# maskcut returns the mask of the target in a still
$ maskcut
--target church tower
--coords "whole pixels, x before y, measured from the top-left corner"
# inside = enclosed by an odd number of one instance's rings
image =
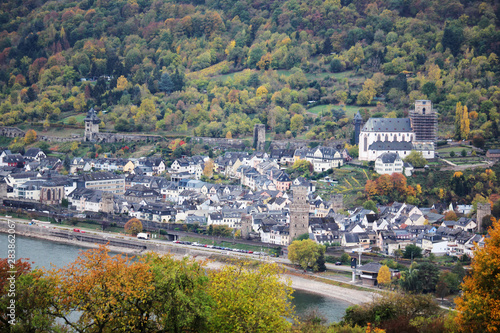
[[[353,120],[355,130],[354,133],[354,144],[358,145],[359,143],[359,137],[361,129],[362,124],[363,122],[362,117],[359,112],[359,109],[358,111],[354,117],[354,122]]]
[[[290,244],[295,237],[308,233],[309,221],[309,206],[306,200],[307,194],[307,187],[302,186],[298,186],[293,188],[293,201],[290,206],[290,217],[289,234],[289,238]]]
[[[412,129],[415,134],[415,142],[420,143],[430,143],[434,144],[437,138],[437,116],[435,111],[432,106],[432,102],[429,100],[416,100],[414,110],[410,112],[410,117]]]
[[[84,141],[94,141],[95,139],[95,134],[99,133],[99,125],[101,121],[97,116],[95,111],[92,107],[88,112],[87,116],[84,120],[85,124],[85,136]]]

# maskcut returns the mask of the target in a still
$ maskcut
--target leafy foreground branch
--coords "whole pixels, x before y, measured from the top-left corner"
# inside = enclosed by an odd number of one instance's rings
[[[430,295],[390,294],[377,298],[371,303],[348,308],[341,323],[326,325],[324,319],[316,313],[307,314],[297,320],[291,303],[292,295],[291,281],[281,279],[282,269],[275,264],[263,264],[251,268],[249,263],[241,262],[215,270],[207,270],[204,263],[187,258],[177,260],[168,255],[149,254],[136,260],[121,256],[110,256],[108,247],[83,252],[75,262],[61,269],[32,269],[28,262],[19,259],[16,264],[16,319],[15,324],[9,323],[8,311],[11,268],[6,259],[0,259],[0,332],[146,332],[297,332],[310,333],[425,332],[493,332],[498,329],[496,272],[500,234],[500,223],[496,222],[483,249],[478,250],[472,264],[473,272],[466,280],[463,288],[464,294],[458,302],[458,314],[442,310]]]
[[[219,270],[205,270],[204,263],[186,258],[178,261],[172,257],[149,254],[137,260],[121,256],[110,256],[108,248],[103,246],[96,250],[84,251],[75,262],[64,268],[49,270],[32,270],[27,262],[18,261],[16,312],[17,317],[16,324],[10,326],[11,332],[108,332],[115,331],[138,332],[283,332],[290,331],[295,318],[293,306],[290,301],[292,292],[291,282],[280,280],[281,269],[275,264],[261,265],[255,269],[247,269],[246,264],[227,266]],[[9,331],[9,319],[6,315],[9,302],[7,273],[9,269],[6,260],[2,260],[0,274],[1,287],[0,310],[0,332]]]

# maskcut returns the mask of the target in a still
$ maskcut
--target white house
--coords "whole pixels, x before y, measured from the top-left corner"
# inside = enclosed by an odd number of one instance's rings
[[[403,161],[397,153],[387,152],[379,156],[375,161],[375,171],[379,174],[387,174],[391,175],[393,173],[403,173]]]

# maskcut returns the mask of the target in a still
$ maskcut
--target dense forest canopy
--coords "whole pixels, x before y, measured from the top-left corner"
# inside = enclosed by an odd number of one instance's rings
[[[0,124],[11,125],[27,122],[43,123],[46,128],[58,122],[77,126],[81,120],[75,117],[92,106],[102,111],[103,127],[120,131],[187,131],[194,128],[194,135],[225,137],[229,131],[232,137],[250,135],[254,123],[264,123],[277,134],[290,137],[299,135],[306,129],[305,139],[347,138],[350,134],[347,124],[352,115],[346,106],[369,107],[362,116],[403,117],[416,99],[431,99],[440,112],[440,135],[452,137],[456,103],[467,106],[471,123],[470,138],[477,136],[487,140],[497,136],[500,104],[499,72],[500,32],[498,28],[500,6],[497,1],[414,0],[350,1],[346,0],[306,1],[291,0],[285,1],[152,1],[146,0],[20,1],[11,0],[0,3]],[[318,112],[307,113],[309,107],[333,105]]]

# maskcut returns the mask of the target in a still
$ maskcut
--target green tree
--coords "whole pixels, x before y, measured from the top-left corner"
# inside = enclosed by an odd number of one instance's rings
[[[201,332],[207,330],[211,316],[212,310],[215,306],[214,301],[206,291],[209,285],[209,278],[202,263],[188,257],[178,260],[169,255],[163,256],[154,253],[150,253],[142,260],[149,265],[153,276],[154,293],[151,295],[150,302],[154,319],[164,332]],[[138,304],[138,306],[143,306],[143,304]]]
[[[300,114],[296,114],[291,118],[290,123],[290,130],[295,133],[299,133],[303,130],[304,126],[304,116]]]
[[[363,208],[368,210],[372,210],[373,212],[378,213],[378,209],[376,203],[374,201],[370,200],[363,202]]]
[[[12,268],[6,257],[0,260],[0,332],[7,332],[19,333],[30,332],[48,332],[57,331],[57,324],[54,317],[49,315],[50,297],[50,292],[54,287],[50,280],[43,276],[42,270],[32,270],[30,263],[21,259],[17,260],[14,264],[15,268]],[[10,301],[12,298],[9,294],[10,292],[10,280],[8,280],[12,275],[11,271],[15,271],[15,309],[14,316],[10,316],[11,311],[7,308],[11,307]],[[15,324],[12,325],[8,322],[15,318]]]
[[[417,168],[419,168],[424,167],[427,163],[426,159],[423,157],[422,152],[412,151],[411,151],[409,155],[403,160],[408,163]]]
[[[302,174],[306,172],[312,172],[313,168],[312,169],[312,165],[309,161],[305,160],[296,160],[292,166],[292,168],[293,170],[298,172]]]
[[[312,240],[308,239],[306,240],[298,240],[294,241],[289,245],[288,250],[288,257],[291,262],[297,265],[300,265],[304,270],[311,266],[316,272],[318,270],[317,261],[321,254],[321,250],[323,246],[318,244]]]
[[[405,249],[403,254],[403,258],[408,259],[422,258],[422,248],[419,247],[413,244],[409,244],[411,245],[407,245]]]

